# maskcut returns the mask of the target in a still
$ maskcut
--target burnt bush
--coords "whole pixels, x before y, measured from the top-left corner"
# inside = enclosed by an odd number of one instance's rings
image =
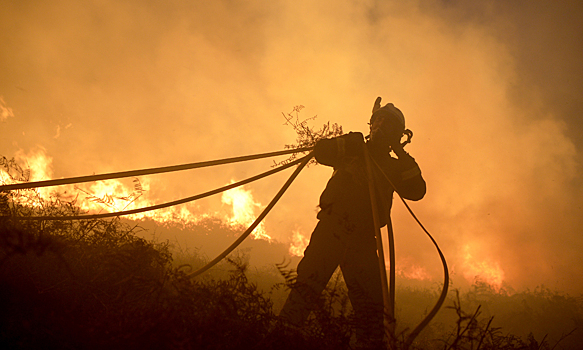
[[[5,348],[24,349],[53,348],[174,349],[199,349],[288,348],[323,349],[322,345],[335,341],[334,334],[323,329],[333,324],[323,313],[319,314],[320,330],[311,334],[275,329],[276,316],[272,313],[272,301],[247,278],[245,259],[231,258],[224,263],[231,267],[227,277],[193,279],[188,277],[184,267],[174,267],[168,245],[147,241],[133,234],[138,228],[122,224],[117,220],[98,220],[80,225],[74,224],[68,227],[73,231],[59,230],[52,232],[46,227],[62,227],[11,219],[3,219],[0,228],[0,342]]]

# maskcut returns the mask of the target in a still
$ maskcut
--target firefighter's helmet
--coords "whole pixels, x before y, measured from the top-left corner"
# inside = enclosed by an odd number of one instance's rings
[[[386,104],[386,105],[381,107],[381,102],[382,98],[378,96],[373,106],[372,115],[370,121],[371,126],[374,120],[378,117],[382,117],[395,118],[402,126],[404,131],[405,127],[405,119],[403,113],[391,103]]]

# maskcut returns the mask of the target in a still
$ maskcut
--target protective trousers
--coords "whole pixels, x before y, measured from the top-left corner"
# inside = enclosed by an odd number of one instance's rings
[[[338,217],[320,212],[318,216],[320,220],[312,234],[310,242],[297,268],[297,279],[280,314],[282,320],[292,325],[300,327],[308,317],[311,311],[318,307],[318,302],[322,292],[339,265],[348,289],[348,293],[355,315],[355,325],[358,343],[374,344],[382,342],[383,334],[383,303],[381,283],[373,225],[349,225]]]

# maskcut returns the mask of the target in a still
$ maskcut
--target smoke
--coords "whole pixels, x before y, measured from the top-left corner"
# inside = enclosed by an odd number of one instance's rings
[[[41,145],[52,158],[55,178],[185,163],[277,150],[296,139],[280,114],[302,103],[304,117],[318,116],[313,125],[331,121],[342,125],[345,131],[365,131],[374,99],[379,96],[401,108],[415,136],[407,149],[418,160],[428,185],[427,198],[411,205],[441,245],[454,272],[454,283],[473,275],[487,279],[490,270],[503,274],[504,282],[515,288],[532,288],[539,284],[570,291],[583,292],[580,276],[581,224],[580,123],[577,112],[581,112],[581,34],[577,27],[581,7],[575,3],[517,2],[510,3],[441,1],[272,1],[267,4],[231,1],[185,1],[157,2],[64,0],[42,3],[30,1],[5,1],[0,19],[0,85],[2,126],[1,153],[6,156]],[[275,239],[291,241],[294,231],[310,232],[314,226],[317,201],[332,170],[319,165],[305,170],[265,221],[265,232]],[[147,196],[160,202],[196,194],[266,170],[272,163],[268,160],[151,177]],[[413,267],[425,266],[426,273],[439,280],[436,252],[398,202],[394,214],[398,260]],[[289,175],[281,174],[248,186],[256,201],[265,205]],[[213,212],[221,205],[218,197],[199,204],[201,212]]]

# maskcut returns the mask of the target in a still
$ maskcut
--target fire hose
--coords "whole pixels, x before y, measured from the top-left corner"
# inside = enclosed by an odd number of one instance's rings
[[[295,179],[300,172],[310,160],[313,156],[313,151],[311,153],[298,160],[300,164],[292,174],[290,177],[262,212],[242,235],[221,254],[201,268],[196,271],[189,274],[188,276],[193,277],[200,275],[220,261],[232,251],[250,234],[269,212],[281,197]]]
[[[371,200],[373,207],[373,219],[377,228],[377,243],[379,258],[379,265],[384,269],[384,255],[382,247],[382,239],[380,233],[380,225],[378,225],[378,214],[376,208],[376,202],[374,192],[374,179],[371,164],[372,162],[393,188],[410,214],[430,239],[436,248],[441,260],[444,272],[444,278],[443,287],[439,299],[431,310],[421,322],[411,332],[404,341],[403,349],[407,350],[417,336],[435,316],[443,304],[447,295],[449,284],[449,274],[446,259],[436,241],[420,221],[400,194],[390,179],[373,157],[369,155],[366,147],[364,147],[365,153],[365,159],[369,181],[369,188]],[[381,269],[381,278],[383,282],[383,298],[386,312],[385,325],[391,350],[395,348],[395,322],[394,313],[395,291],[395,258],[394,241],[390,216],[389,217],[388,227],[390,259],[390,291],[387,291],[386,278],[386,270]]]
[[[73,220],[96,219],[129,215],[154,210],[160,209],[185,203],[220,193],[239,186],[258,180],[262,178],[279,172],[302,162],[305,158],[301,158],[252,177],[200,194],[169,202],[151,206],[130,210],[107,213],[70,216],[36,216],[16,217],[16,219],[23,220]],[[4,190],[0,185],[0,191]],[[26,184],[34,184],[34,182]],[[27,188],[34,187],[35,186],[31,186]]]
[[[60,179],[5,185],[0,186],[0,192],[4,191],[21,189],[45,187],[94,181],[126,177],[130,177],[178,171],[206,167],[245,161],[258,159],[294,153],[310,151],[313,147],[298,148],[253,155],[244,156],[221,159],[222,160],[207,161],[171,166],[120,172],[76,177]]]
[[[387,281],[379,222],[374,189],[374,181],[371,162],[373,163],[394,189],[409,212],[433,243],[439,253],[444,269],[444,285],[438,301],[431,311],[409,335],[405,341],[404,348],[408,349],[415,338],[436,314],[446,299],[449,282],[449,275],[446,260],[435,240],[422,224],[398,192],[389,178],[375,161],[365,150],[365,159],[367,170],[370,196],[373,207],[373,219],[378,230],[377,235],[377,246],[379,253],[379,264],[386,316],[385,325],[391,348],[394,348],[395,332],[394,306],[395,300],[395,266],[393,233],[390,222],[388,226],[390,259],[390,281]],[[268,205],[244,233],[221,254],[201,268],[189,274],[190,277],[198,276],[209,269],[233,251],[260,223],[274,206],[309,161],[314,156],[312,151],[308,155],[252,177],[200,194],[174,201],[137,209],[108,213],[87,215],[65,216],[44,216],[16,217],[20,220],[71,220],[94,219],[127,215],[164,208],[200,199],[209,196],[255,181],[298,164],[299,165]],[[0,192],[14,190],[62,185],[101,180],[171,172],[239,162],[287,154],[311,151],[313,147],[307,147],[266,153],[172,166],[87,176],[5,185],[0,186]]]

